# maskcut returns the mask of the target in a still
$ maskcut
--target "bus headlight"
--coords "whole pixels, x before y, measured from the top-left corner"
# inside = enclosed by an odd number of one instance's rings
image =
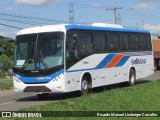
[[[13,75],[13,80],[19,83],[21,82],[19,79],[14,76]]]

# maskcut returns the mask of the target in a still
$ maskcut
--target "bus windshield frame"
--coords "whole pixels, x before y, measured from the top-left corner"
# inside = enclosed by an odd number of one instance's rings
[[[46,32],[44,33],[26,34],[22,35],[18,35],[16,38],[14,56],[14,69],[24,71],[45,71],[49,70],[54,69],[60,66],[64,66],[64,33],[62,32]]]

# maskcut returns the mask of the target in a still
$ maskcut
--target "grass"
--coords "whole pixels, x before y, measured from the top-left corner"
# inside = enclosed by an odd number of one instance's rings
[[[119,88],[109,89],[105,91],[96,92],[83,96],[80,97],[66,98],[62,96],[61,97],[62,100],[54,100],[57,98],[52,98],[54,99],[51,103],[44,105],[38,106],[34,106],[29,108],[21,109],[23,111],[160,111],[160,79],[159,81],[151,82],[143,84],[139,84],[135,86],[131,87],[123,87]],[[116,120],[118,119],[123,120],[138,120],[136,119],[150,120],[151,118],[144,117],[145,118],[127,117],[118,117],[120,118],[112,117],[114,118],[109,118],[107,119]],[[87,120],[94,119],[98,120],[101,119],[106,119],[105,117],[100,118],[86,117],[88,118],[80,117],[82,118],[74,117],[66,118],[72,120],[87,119]],[[56,118],[53,119],[64,120],[67,119],[63,117],[59,118],[56,117]],[[44,118],[47,120],[51,120],[54,118]],[[158,118],[152,118],[154,120],[155,119],[160,119]],[[32,118],[32,120],[36,119],[37,118]],[[17,118],[16,118],[16,119],[20,120]]]
[[[11,78],[1,77],[0,78],[0,91],[3,90],[8,90],[12,88],[13,88],[13,82]]]
[[[0,76],[0,81],[2,79],[6,79],[6,76]]]
[[[10,82],[0,83],[0,90],[3,90],[1,91],[5,90],[9,90],[13,88],[13,84],[12,81],[8,81]]]
[[[157,82],[152,82],[144,84],[140,84],[132,87],[128,87],[118,88],[107,90],[103,92],[97,93],[92,93],[84,96],[73,98],[72,98],[61,100],[54,101],[47,105],[40,106],[23,109],[23,110],[32,111],[95,111],[99,110],[104,111],[159,111],[160,109],[160,98],[159,100],[160,94],[160,81],[155,81]]]

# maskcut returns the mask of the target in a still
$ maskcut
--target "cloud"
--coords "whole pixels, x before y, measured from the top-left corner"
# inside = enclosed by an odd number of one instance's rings
[[[4,10],[8,12],[10,12],[14,10],[14,8],[12,7],[6,7]]]
[[[44,6],[50,4],[54,4],[63,0],[15,0],[16,3],[30,6]]]
[[[103,4],[97,3],[92,3],[91,6],[95,8],[104,8],[105,6]]]
[[[135,8],[144,9],[154,9],[155,8],[155,4],[151,2],[140,2],[142,3],[138,3],[135,7]]]
[[[1,30],[5,28],[5,26],[1,25],[0,26],[0,30]]]
[[[160,24],[158,25],[153,25],[145,24],[145,29],[147,29],[151,31],[152,33],[159,34],[160,36]]]

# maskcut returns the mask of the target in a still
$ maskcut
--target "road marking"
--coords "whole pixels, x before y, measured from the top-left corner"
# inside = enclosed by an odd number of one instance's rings
[[[0,106],[8,104],[14,103],[16,102],[8,102],[4,103],[1,103]]]

